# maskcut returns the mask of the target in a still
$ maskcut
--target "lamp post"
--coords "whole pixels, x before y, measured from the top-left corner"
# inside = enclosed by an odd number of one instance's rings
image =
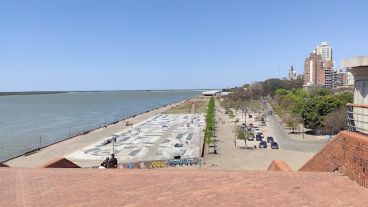
[[[116,138],[117,137],[113,138],[112,142],[113,146],[112,144],[113,148],[112,152],[113,151],[112,153],[115,155],[114,147],[115,147]]]

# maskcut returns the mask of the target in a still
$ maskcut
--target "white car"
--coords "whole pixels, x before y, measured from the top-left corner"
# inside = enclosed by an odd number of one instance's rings
[[[254,132],[257,133],[261,132],[260,131],[258,128],[254,128]]]

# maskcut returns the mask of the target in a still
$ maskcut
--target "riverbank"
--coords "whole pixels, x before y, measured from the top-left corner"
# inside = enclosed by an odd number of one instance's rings
[[[154,116],[158,114],[163,113],[173,107],[177,106],[186,102],[193,99],[195,99],[198,97],[194,97],[191,99],[186,100],[163,106],[159,108],[139,114],[112,124],[91,131],[86,134],[82,134],[51,145],[43,148],[30,154],[22,155],[4,162],[7,165],[11,167],[37,167],[42,165],[50,160],[58,158],[63,157],[73,152],[81,149],[105,138],[127,128],[126,124],[127,122],[131,123],[136,124]]]

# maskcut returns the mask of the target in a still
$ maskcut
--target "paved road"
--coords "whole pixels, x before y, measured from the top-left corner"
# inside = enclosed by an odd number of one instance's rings
[[[272,125],[267,127],[272,127],[273,135],[274,136],[276,137],[279,144],[281,148],[287,150],[291,150],[305,152],[318,152],[328,141],[328,140],[306,141],[300,141],[290,138],[284,128],[279,122],[275,116],[276,115],[270,115],[266,118],[268,119],[267,125]],[[267,105],[266,110],[270,109]]]

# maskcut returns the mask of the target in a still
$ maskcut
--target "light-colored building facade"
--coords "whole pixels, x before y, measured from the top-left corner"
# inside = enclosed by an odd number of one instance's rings
[[[353,74],[349,71],[347,71],[346,76],[346,83],[347,85],[352,86],[354,85],[354,78]]]
[[[297,75],[296,71],[293,66],[290,66],[289,70],[288,71],[288,78],[289,80],[293,80],[297,79]]]
[[[332,54],[332,47],[329,45],[327,41],[323,41],[325,42],[322,42],[318,45],[316,46],[315,51],[316,54],[321,55],[322,61],[323,62],[331,61],[331,63],[333,59]]]

